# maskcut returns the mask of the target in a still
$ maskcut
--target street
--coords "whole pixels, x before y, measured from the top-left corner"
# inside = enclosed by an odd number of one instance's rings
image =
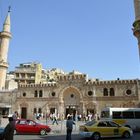
[[[45,135],[47,136],[33,135],[15,135],[14,138],[14,140],[65,140],[66,139],[66,135],[57,135],[53,136]],[[72,136],[72,140],[85,140],[83,138],[79,138],[81,137],[77,134],[73,134]],[[131,139],[130,137],[129,140],[138,140],[140,137],[140,133],[134,133],[134,135]],[[128,139],[120,138],[107,138],[104,140],[115,140],[113,139],[118,140],[126,140]]]

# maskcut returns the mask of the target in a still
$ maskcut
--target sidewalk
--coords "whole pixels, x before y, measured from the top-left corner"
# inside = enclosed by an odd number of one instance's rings
[[[49,125],[52,130],[49,134],[50,135],[65,135],[66,133],[66,120],[60,121],[58,121],[58,125],[55,123],[53,126],[52,121],[49,120],[47,123],[47,125]],[[72,133],[74,134],[78,134],[79,132],[79,125],[81,125],[85,123],[81,121],[76,121],[78,122],[74,122],[77,124],[73,125],[73,129]],[[44,124],[46,124],[45,120],[41,120],[40,122]]]

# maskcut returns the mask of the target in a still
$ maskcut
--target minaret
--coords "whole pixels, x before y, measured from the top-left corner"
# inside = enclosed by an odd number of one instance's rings
[[[134,4],[135,14],[135,20],[133,24],[133,33],[136,38],[137,38],[138,42],[139,56],[140,59],[140,0],[134,0]]]
[[[5,89],[5,85],[6,77],[8,66],[7,58],[8,54],[9,42],[12,36],[11,37],[10,28],[10,7],[8,13],[8,14],[3,25],[3,30],[4,31],[0,32],[0,90]]]

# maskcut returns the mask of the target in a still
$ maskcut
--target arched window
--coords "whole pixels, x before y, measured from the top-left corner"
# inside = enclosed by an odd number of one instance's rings
[[[39,92],[39,97],[42,97],[43,95],[43,93],[41,89]]]
[[[51,93],[53,97],[56,95],[55,92],[53,92]]]
[[[35,113],[33,114],[37,113],[37,109],[35,107],[33,112]]]
[[[115,96],[114,88],[110,88],[110,96]]]
[[[37,90],[35,90],[34,97],[38,97],[38,93]]]
[[[108,90],[109,89],[105,88],[103,90],[103,96],[108,96]]]
[[[38,110],[38,113],[42,113],[42,109],[40,107]]]

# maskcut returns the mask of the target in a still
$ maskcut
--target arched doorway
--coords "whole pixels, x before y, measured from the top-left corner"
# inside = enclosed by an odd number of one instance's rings
[[[20,103],[21,113],[21,118],[25,118],[26,120],[27,116],[27,112],[28,104],[26,103],[22,103],[21,105]]]
[[[96,102],[89,102],[85,105],[86,109],[86,114],[85,115],[89,117],[93,118],[94,116],[97,112],[97,106]]]
[[[70,87],[66,88],[63,92],[64,108],[64,113],[66,118],[68,114],[72,115],[74,119],[78,116],[77,115],[82,113],[82,105],[80,104],[81,96],[80,92],[79,91],[76,87]]]

